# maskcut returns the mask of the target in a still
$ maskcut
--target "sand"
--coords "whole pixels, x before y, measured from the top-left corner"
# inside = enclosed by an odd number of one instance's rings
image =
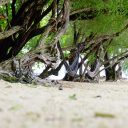
[[[10,83],[0,80],[0,128],[128,128],[128,81],[112,82],[101,82],[98,84],[81,83],[67,82],[63,82],[63,90],[58,90],[58,87],[53,87],[33,86],[14,83]]]

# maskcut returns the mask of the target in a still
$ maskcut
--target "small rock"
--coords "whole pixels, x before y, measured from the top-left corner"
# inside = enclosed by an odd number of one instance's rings
[[[103,96],[100,95],[98,95],[93,98],[101,98]]]
[[[61,90],[63,90],[63,86],[61,84],[58,89]]]

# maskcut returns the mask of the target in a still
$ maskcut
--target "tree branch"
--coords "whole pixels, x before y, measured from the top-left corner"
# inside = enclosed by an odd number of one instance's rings
[[[92,19],[96,17],[99,11],[93,8],[83,8],[85,9],[76,10],[70,13],[70,20],[73,21],[77,19],[78,20],[87,20]]]
[[[0,32],[0,40],[1,40],[13,35],[15,33],[21,30],[22,28],[19,26],[15,26],[10,29],[6,31],[2,32]]]

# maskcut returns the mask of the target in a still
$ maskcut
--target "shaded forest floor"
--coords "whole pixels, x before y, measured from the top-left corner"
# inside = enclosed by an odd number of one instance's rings
[[[62,82],[64,86],[62,91],[55,87],[44,87],[40,86],[36,87],[31,87],[25,85],[19,84],[13,84],[0,80],[0,128],[127,128],[128,126],[128,81],[112,82],[100,82],[100,84],[79,83],[69,82]]]

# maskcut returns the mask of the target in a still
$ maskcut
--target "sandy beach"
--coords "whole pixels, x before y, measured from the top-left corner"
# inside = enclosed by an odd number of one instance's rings
[[[98,84],[70,82],[61,82],[63,85],[63,90],[58,90],[58,87],[45,87],[41,86],[25,85],[18,83],[10,83],[0,80],[0,128],[128,128],[128,81],[110,82],[101,82]]]

